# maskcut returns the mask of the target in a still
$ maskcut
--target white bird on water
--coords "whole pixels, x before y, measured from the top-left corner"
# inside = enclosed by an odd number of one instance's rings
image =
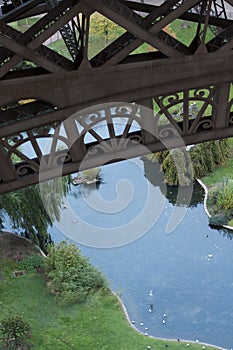
[[[150,290],[149,295],[149,296],[153,296],[153,290]]]

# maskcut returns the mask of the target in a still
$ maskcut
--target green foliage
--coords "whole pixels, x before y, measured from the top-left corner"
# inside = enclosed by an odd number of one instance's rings
[[[69,188],[69,178],[65,177],[60,181],[57,179],[46,182],[43,183],[43,186],[36,185],[21,189],[17,191],[8,193],[0,196],[0,222],[0,227],[3,228],[3,215],[5,211],[11,220],[13,228],[18,230],[22,235],[32,240],[36,244],[40,246],[40,248],[46,252],[46,245],[51,243],[51,238],[47,231],[49,226],[51,226],[54,220],[59,220],[60,216],[60,209],[62,202],[62,198]]]
[[[229,217],[228,217],[224,215],[216,215],[214,216],[209,218],[209,225],[215,227],[220,227],[224,225],[227,225],[228,223]]]
[[[2,335],[3,339],[3,342],[5,349],[20,350],[29,349],[29,345],[26,341],[30,336],[31,327],[30,326],[23,318],[22,316],[16,315],[12,315],[7,318],[2,320],[0,324],[0,331]]]
[[[146,159],[153,162],[158,161],[161,163],[161,169],[164,173],[165,182],[169,185],[174,186],[172,185],[188,186],[194,178],[203,178],[208,172],[213,172],[218,164],[224,163],[229,155],[229,144],[228,140],[221,140],[219,141],[213,141],[195,145],[187,152],[184,148],[161,152],[147,156]]]
[[[138,350],[147,349],[147,346],[151,346],[151,349],[162,350],[186,350],[185,343],[175,341],[173,342],[150,338],[140,334],[133,329],[127,322],[119,303],[111,293],[103,290],[90,294],[86,302],[82,304],[76,304],[61,306],[57,304],[54,297],[46,291],[46,286],[41,276],[37,274],[26,274],[23,279],[8,277],[6,282],[0,279],[1,303],[1,320],[9,315],[9,305],[12,313],[22,314],[26,320],[30,320],[33,335],[30,340],[33,350],[111,350]],[[190,343],[189,350],[201,350],[202,345]],[[206,346],[206,350],[216,350],[216,348]],[[168,348],[164,345],[168,343]]]
[[[212,201],[211,203],[215,205],[216,205],[216,209],[217,211],[221,211],[223,210],[233,214],[233,186],[232,184],[228,184],[220,187],[219,186],[211,189],[211,191],[209,191],[209,195],[208,204]]]
[[[125,30],[117,25],[117,24],[113,22],[107,18],[97,13],[94,13],[91,17],[91,35],[95,36],[96,37],[100,37],[105,38],[105,40],[106,44],[107,44],[115,39],[116,39],[116,33],[122,34]]]
[[[145,160],[150,160],[150,161],[155,163],[159,161],[161,164],[164,161],[169,154],[169,151],[161,151],[163,152],[158,152],[149,154],[144,156],[143,158],[147,159]]]
[[[219,164],[225,160],[223,159],[221,150],[220,145],[220,141],[216,140],[218,141],[214,141],[210,143],[210,147],[212,155],[213,155],[214,160],[216,164]]]
[[[100,172],[100,168],[98,167],[94,167],[96,168],[93,168],[85,170],[82,171],[82,176],[83,178],[88,180],[89,179],[93,179],[99,176]]]
[[[184,149],[176,149],[171,151],[170,151],[166,157],[163,161],[161,167],[164,172],[164,174],[165,182],[169,185],[175,185],[175,186],[179,184],[182,186],[189,186],[192,180],[192,170],[189,164],[187,163],[190,163],[188,158],[186,154],[186,150]]]
[[[48,287],[51,293],[55,294],[61,304],[80,302],[85,301],[89,293],[98,289],[108,287],[105,279],[100,271],[90,264],[88,258],[82,256],[78,248],[73,244],[69,245],[64,241],[56,246],[50,246],[47,259],[45,261],[45,270],[47,273],[49,280]]]
[[[229,180],[233,180],[233,138],[228,138],[230,139],[222,140],[219,144],[219,150],[221,158],[221,162],[220,164],[216,156],[216,161],[218,161],[217,166],[213,173],[209,173],[201,180],[208,186],[215,186],[216,183],[221,184],[224,178],[228,178]],[[227,144],[223,143],[227,142]]]
[[[19,262],[19,267],[21,270],[25,270],[28,271],[33,270],[37,268],[41,268],[44,266],[44,262],[45,258],[43,256],[31,253],[30,256],[28,256],[24,257],[22,261]]]

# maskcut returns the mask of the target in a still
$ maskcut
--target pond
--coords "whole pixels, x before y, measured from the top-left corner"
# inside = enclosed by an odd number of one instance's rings
[[[51,231],[53,239],[58,242],[67,238],[81,243],[77,243],[85,255],[90,257],[90,261],[104,272],[111,284],[111,288],[120,295],[135,326],[140,330],[154,336],[169,338],[195,340],[221,346],[228,349],[233,348],[233,334],[232,330],[233,320],[233,243],[231,234],[225,230],[217,230],[209,227],[203,204],[203,189],[195,183],[191,198],[185,204],[185,199],[190,193],[183,192],[178,204],[176,188],[168,188],[162,184],[162,175],[158,170],[158,166],[136,159],[102,167],[101,173],[102,181],[97,188],[73,186],[71,192],[67,198],[67,203],[73,210],[62,209],[62,222],[54,226]],[[178,222],[173,222],[173,229],[167,230],[168,223],[176,208],[175,217]],[[98,232],[100,232],[100,243],[98,239]],[[97,238],[93,232],[96,228]],[[112,234],[115,238],[111,241]]]

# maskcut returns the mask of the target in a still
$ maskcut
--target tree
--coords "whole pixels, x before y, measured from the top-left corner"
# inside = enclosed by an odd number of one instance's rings
[[[206,176],[208,172],[212,172],[218,164],[223,164],[229,155],[229,141],[225,139],[223,140],[207,142],[195,145],[188,152],[184,149],[177,149],[169,151],[160,152],[144,157],[148,160],[154,163],[157,159],[161,164],[161,169],[163,170],[165,182],[170,185],[175,185],[188,186],[192,179]]]
[[[121,34],[125,31],[124,29],[118,26],[118,25],[107,18],[97,13],[94,13],[91,17],[91,34],[97,37],[101,37],[105,38],[105,45],[107,46],[110,42],[114,40]]]
[[[190,168],[188,164],[187,166],[187,160],[185,156],[185,149],[176,149],[171,151],[170,151],[166,157],[163,161],[161,167],[163,169],[164,173],[165,182],[169,185],[176,185],[180,184],[182,186],[189,186],[191,182],[192,178],[192,173],[190,173]]]
[[[102,288],[106,288],[107,284],[105,279],[101,272],[97,270],[94,266],[89,263],[89,258],[83,257],[77,246],[73,244],[68,245],[67,242],[63,241],[58,245],[51,245],[48,250],[48,255],[46,260],[45,258],[45,270],[49,279],[48,287],[51,293],[55,294],[61,304],[80,302],[84,302],[89,293]]]
[[[39,185],[30,186],[17,191],[8,193],[0,196],[0,220],[0,228],[3,229],[4,213],[8,215],[12,223],[14,229],[17,229],[21,235],[31,239],[35,244],[39,245],[42,250],[46,251],[46,245],[51,243],[51,238],[47,231],[49,226],[51,226],[54,220],[59,220],[60,216],[59,208],[61,207],[63,195],[69,190],[69,178],[62,178],[62,189],[59,189],[59,179],[52,180],[44,183],[42,187],[43,194],[41,194]],[[50,204],[45,208],[45,202]],[[46,201],[46,196],[48,196],[49,201]],[[54,190],[57,185],[58,191]]]
[[[30,336],[31,328],[29,324],[24,320],[22,316],[17,315],[13,315],[1,321],[0,326],[0,331],[3,337],[3,342],[6,350],[7,349],[16,350],[20,350],[29,349],[29,343],[27,343],[27,340]]]
[[[82,175],[84,179],[90,180],[96,178],[98,178],[100,173],[100,168],[98,167],[94,167],[96,168],[93,168],[85,170],[82,171]]]

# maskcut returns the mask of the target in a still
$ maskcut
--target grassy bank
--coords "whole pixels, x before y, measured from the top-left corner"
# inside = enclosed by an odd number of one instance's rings
[[[219,165],[214,171],[210,173],[206,176],[201,179],[203,183],[207,186],[208,191],[207,202],[207,208],[211,216],[211,223],[218,226],[218,222],[220,226],[223,225],[233,226],[232,204],[232,198],[233,194],[232,190],[233,178],[233,140],[232,138],[228,140],[230,145],[229,152],[229,158],[225,162],[225,164]]]
[[[233,180],[233,138],[232,138],[230,139],[229,140],[230,144],[229,157],[225,163],[225,164],[218,167],[211,173],[208,174],[208,175],[201,179],[207,187],[211,187],[216,185],[217,184],[221,184],[222,186],[224,179],[226,179]]]
[[[175,349],[185,349],[185,343],[156,340],[140,334],[135,331],[129,324],[126,319],[119,302],[111,293],[99,291],[90,296],[85,304],[77,305],[59,306],[56,302],[54,297],[48,293],[45,281],[42,278],[37,272],[31,272],[19,277],[14,277],[13,271],[18,268],[18,263],[6,257],[4,253],[4,247],[0,247],[1,256],[0,259],[0,320],[6,317],[10,314],[20,314],[29,322],[32,328],[32,337],[30,341],[32,345],[32,349],[41,350],[64,350],[68,349],[97,350],[132,350],[138,350],[145,349],[149,346],[153,349],[161,350],[166,348]],[[202,344],[190,344],[189,349],[202,349]],[[207,346],[206,349],[214,349]]]

